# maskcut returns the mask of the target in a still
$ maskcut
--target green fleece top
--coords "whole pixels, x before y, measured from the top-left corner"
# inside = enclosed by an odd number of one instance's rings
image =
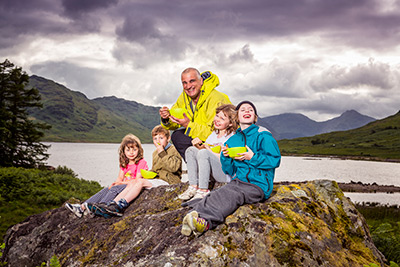
[[[219,78],[214,74],[209,71],[201,73],[203,80],[200,96],[196,106],[192,109],[190,104],[192,99],[183,91],[172,108],[184,108],[188,111],[187,115],[190,121],[185,131],[186,135],[193,138],[199,137],[201,140],[205,141],[212,131],[212,125],[215,115],[217,107],[223,104],[232,104],[226,94],[220,92],[215,89],[219,84]],[[161,124],[165,129],[172,130],[180,128],[181,126],[169,120],[166,124],[161,120]]]
[[[166,149],[159,153],[156,149],[152,155],[152,170],[158,174],[158,178],[163,180],[171,184],[181,183],[182,167],[182,159],[175,147],[171,144]]]

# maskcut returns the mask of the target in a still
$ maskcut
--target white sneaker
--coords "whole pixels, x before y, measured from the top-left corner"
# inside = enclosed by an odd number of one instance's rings
[[[66,203],[65,206],[67,209],[74,213],[77,217],[81,218],[83,214],[83,212],[81,208],[81,205],[79,204],[74,204]]]
[[[188,189],[183,193],[178,196],[179,199],[184,200],[188,200],[192,198],[196,193],[197,189],[192,186],[189,185]]]
[[[87,203],[85,202],[84,201],[83,205],[85,208],[83,211],[83,216],[85,216],[94,217],[95,215],[88,207]]]
[[[196,193],[193,197],[192,199],[196,199],[200,198],[199,199],[203,198],[210,193],[210,190],[205,191],[201,191],[199,188]]]

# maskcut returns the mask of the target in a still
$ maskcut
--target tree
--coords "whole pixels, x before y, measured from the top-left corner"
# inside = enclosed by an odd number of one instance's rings
[[[43,123],[36,122],[28,116],[28,109],[35,108],[42,108],[40,95],[38,90],[34,88],[26,88],[26,85],[29,81],[29,77],[21,68],[15,67],[13,63],[6,59],[3,63],[0,63],[0,165],[6,167],[12,166],[30,168],[36,167],[43,164],[43,161],[47,160],[49,156],[46,152],[49,147],[39,142],[40,138],[44,136],[43,130],[50,129],[50,125]]]

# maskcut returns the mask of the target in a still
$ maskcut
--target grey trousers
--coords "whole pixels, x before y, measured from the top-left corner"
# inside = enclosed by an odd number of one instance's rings
[[[125,184],[121,185],[117,185],[110,188],[106,187],[101,190],[97,193],[85,201],[87,203],[108,203],[113,200],[116,196],[124,190],[126,186]]]
[[[197,211],[200,217],[206,219],[209,224],[209,229],[212,229],[224,222],[225,218],[237,210],[241,206],[245,204],[251,204],[259,202],[264,199],[264,193],[262,189],[256,185],[244,182],[238,179],[234,179],[229,183],[209,193],[208,195],[201,199],[195,199],[191,201],[183,203],[182,206],[188,206]]]
[[[193,146],[186,149],[185,156],[187,164],[188,178],[190,185],[198,185],[202,189],[208,189],[211,175],[217,182],[221,182],[225,183],[230,181],[227,176],[222,170],[220,159],[211,152],[205,149],[200,150]]]

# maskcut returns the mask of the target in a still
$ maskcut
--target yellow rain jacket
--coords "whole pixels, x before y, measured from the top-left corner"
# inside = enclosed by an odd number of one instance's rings
[[[211,129],[217,107],[223,104],[229,104],[231,103],[227,95],[218,91],[214,88],[219,85],[219,78],[214,74],[209,71],[201,73],[203,79],[203,83],[197,105],[192,107],[191,98],[183,91],[172,108],[184,108],[188,111],[187,116],[190,120],[190,121],[184,133],[191,138],[195,138],[197,137],[204,141],[205,141],[212,131]],[[169,120],[167,123],[160,122],[164,128],[168,130],[174,130],[180,128],[181,126]]]

